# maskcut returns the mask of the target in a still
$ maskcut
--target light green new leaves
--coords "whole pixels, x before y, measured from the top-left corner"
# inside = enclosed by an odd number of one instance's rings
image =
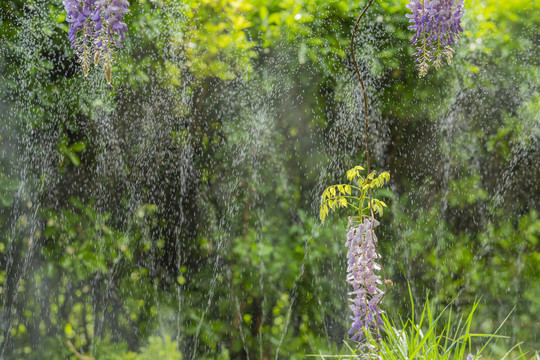
[[[381,187],[389,181],[391,175],[386,171],[376,177],[376,171],[372,172],[365,178],[360,175],[364,168],[360,166],[357,166],[347,171],[347,177],[350,182],[355,181],[355,185],[345,184],[341,184],[333,185],[325,189],[321,197],[320,216],[322,223],[331,210],[334,211],[338,208],[343,207],[345,208],[350,207],[356,209],[360,216],[368,211],[372,211],[382,216],[384,207],[387,207],[385,203],[377,199],[369,199],[369,190]],[[358,197],[352,194],[354,189]]]
[[[374,212],[374,213],[378,213],[381,217],[383,214],[383,208],[388,206],[384,203],[385,202],[376,199],[372,199],[372,201],[370,205]]]
[[[360,166],[355,166],[354,168],[347,171],[347,177],[349,181],[352,181],[356,177],[360,177],[360,171],[363,170],[364,170],[364,168]]]

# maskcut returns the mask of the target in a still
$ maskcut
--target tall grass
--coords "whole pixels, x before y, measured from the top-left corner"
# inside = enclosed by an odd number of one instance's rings
[[[506,337],[497,334],[503,326],[510,314],[506,318],[493,334],[483,334],[471,332],[471,326],[474,314],[480,302],[475,302],[470,312],[466,317],[462,316],[457,318],[453,315],[450,305],[446,306],[437,316],[428,298],[419,317],[415,316],[415,306],[411,295],[412,312],[410,318],[403,322],[398,326],[383,313],[382,337],[378,341],[367,331],[366,338],[360,349],[355,349],[346,341],[346,347],[350,353],[346,355],[309,355],[325,359],[360,359],[403,360],[423,359],[428,360],[474,360],[478,359],[521,360],[540,360],[538,353],[532,354],[524,353],[518,343],[501,357],[488,353],[488,345],[495,340]]]

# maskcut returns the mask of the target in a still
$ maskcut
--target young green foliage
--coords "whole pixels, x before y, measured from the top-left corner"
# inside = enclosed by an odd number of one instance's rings
[[[323,223],[330,210],[334,211],[341,207],[345,208],[350,207],[358,211],[360,217],[370,212],[371,207],[374,213],[377,213],[382,216],[383,212],[383,208],[388,206],[384,202],[374,198],[370,199],[369,193],[370,189],[380,188],[388,182],[391,175],[387,172],[383,172],[376,177],[376,171],[372,172],[365,177],[361,176],[361,171],[366,170],[362,166],[357,166],[347,171],[347,178],[351,184],[338,184],[327,187],[321,196],[320,218]]]

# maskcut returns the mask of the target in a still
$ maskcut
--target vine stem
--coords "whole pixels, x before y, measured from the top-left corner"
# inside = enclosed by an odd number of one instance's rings
[[[374,0],[369,0],[366,6],[357,19],[351,36],[350,48],[353,62],[361,87],[364,103],[365,126],[364,127],[364,138],[366,154],[368,181],[369,184],[370,164],[370,157],[368,135],[368,130],[369,124],[368,113],[367,94],[361,73],[356,59],[354,45],[355,34],[358,29],[360,22],[372,4]],[[372,203],[373,198],[371,185],[369,188],[369,204],[371,216],[371,228],[372,236],[374,239],[374,213]],[[379,305],[387,291],[387,281],[382,261],[378,260],[379,264],[381,268],[383,275],[385,289],[384,293],[379,302]],[[377,326],[376,331],[377,342],[379,357],[380,356],[379,330]]]
[[[368,114],[367,94],[361,73],[359,69],[358,63],[356,59],[354,45],[355,34],[358,29],[360,22],[369,8],[372,4],[374,0],[369,0],[369,1],[364,9],[357,19],[351,37],[350,48],[354,66],[360,83],[363,96],[364,104],[364,113],[365,119],[364,134],[364,138],[366,154],[367,171],[368,177],[370,173],[370,156],[368,136],[369,121]],[[372,204],[373,195],[372,194],[372,189],[373,188],[369,187],[369,202],[372,224],[374,224],[374,214]],[[385,294],[387,289],[386,278],[384,268],[381,261],[379,261],[382,271],[385,282]],[[373,228],[372,230],[372,236],[373,234]]]
[[[361,73],[359,69],[355,54],[354,45],[355,34],[358,29],[361,20],[373,2],[373,0],[369,0],[369,1],[362,13],[358,17],[353,30],[351,38],[350,47],[352,57],[354,66],[361,86],[364,102],[365,123],[364,136],[365,145],[366,151],[367,171],[368,177],[370,173],[370,157],[368,139],[368,114],[367,95]],[[371,193],[370,195],[370,201],[371,199]]]
[[[368,132],[369,122],[368,115],[367,94],[360,70],[359,69],[355,54],[354,43],[355,35],[358,28],[361,20],[364,16],[367,11],[372,4],[374,0],[369,0],[369,1],[364,9],[357,19],[354,28],[352,32],[350,46],[353,63],[360,83],[364,101],[364,113],[365,117],[364,138],[366,153],[367,171],[368,177],[370,173],[370,157],[368,136]],[[372,204],[372,199],[373,199],[371,186],[369,189],[369,202],[370,210],[371,214],[372,224],[374,224],[374,214]],[[379,263],[383,274],[383,278],[385,281],[385,294],[387,289],[385,270],[380,260]],[[373,227],[372,230],[373,233]]]

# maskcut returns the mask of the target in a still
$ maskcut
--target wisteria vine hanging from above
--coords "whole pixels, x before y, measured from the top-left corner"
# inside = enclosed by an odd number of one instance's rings
[[[359,165],[346,172],[350,184],[339,184],[328,187],[323,193],[321,199],[320,218],[323,222],[330,211],[334,211],[340,208],[353,208],[358,215],[349,217],[349,227],[346,244],[347,250],[347,281],[353,288],[348,294],[351,302],[349,306],[353,314],[349,317],[352,321],[349,333],[351,340],[358,341],[358,349],[365,353],[371,353],[378,350],[378,341],[380,337],[383,323],[382,314],[385,312],[381,309],[380,304],[386,292],[387,285],[391,285],[392,281],[386,278],[378,250],[378,240],[374,228],[380,224],[375,218],[375,214],[382,216],[386,203],[372,197],[372,191],[383,186],[389,181],[391,175],[387,172],[383,172],[376,177],[376,171],[371,172],[365,178],[361,173],[365,169]],[[375,348],[370,344],[369,339],[376,339],[377,347]]]
[[[125,39],[124,35],[127,31],[127,26],[122,20],[126,13],[129,12],[129,2],[126,0],[64,0],[63,2],[67,15],[67,20],[70,24],[70,28],[68,34],[69,39],[81,64],[84,75],[88,75],[91,63],[97,66],[101,64],[104,70],[107,83],[110,83],[112,79],[112,65],[114,62],[114,48],[122,46]]]
[[[426,75],[431,63],[437,71],[443,64],[444,57],[449,65],[454,52],[452,46],[460,41],[459,33],[463,31],[461,24],[461,19],[464,13],[463,4],[465,0],[411,0],[407,7],[413,14],[406,14],[412,24],[409,29],[414,30],[415,34],[411,41],[412,45],[416,48],[417,52],[413,54],[416,58],[417,66],[419,73],[421,77]]]

